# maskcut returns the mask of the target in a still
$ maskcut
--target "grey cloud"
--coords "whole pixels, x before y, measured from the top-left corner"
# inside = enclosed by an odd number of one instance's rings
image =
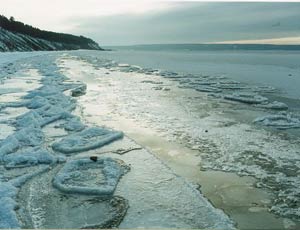
[[[168,10],[156,12],[149,12],[145,14],[118,15],[92,18],[77,19],[78,26],[69,32],[80,34],[92,37],[101,44],[106,45],[150,44],[151,43],[191,43],[212,42],[228,40],[256,39],[280,37],[300,36],[300,3],[184,3],[178,4],[177,2],[176,7],[172,7]]]

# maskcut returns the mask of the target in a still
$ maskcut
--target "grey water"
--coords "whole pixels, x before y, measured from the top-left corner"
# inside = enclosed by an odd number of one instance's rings
[[[152,49],[148,46],[129,46],[127,47],[106,47],[113,49],[103,53],[103,56],[116,61],[133,65],[138,65],[144,68],[153,68],[166,70],[183,73],[225,76],[228,78],[252,85],[263,86],[270,86],[279,90],[280,96],[295,100],[300,100],[300,51],[294,50],[241,50],[216,50],[182,49],[160,46],[159,50],[155,45]]]

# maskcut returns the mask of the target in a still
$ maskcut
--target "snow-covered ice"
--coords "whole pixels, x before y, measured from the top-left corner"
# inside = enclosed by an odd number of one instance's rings
[[[255,123],[259,123],[264,125],[266,126],[270,126],[274,127],[278,129],[283,129],[300,128],[300,117],[287,113],[280,113],[282,114],[266,115],[268,116],[259,117],[254,120]]]
[[[248,93],[234,93],[231,95],[225,95],[224,98],[228,100],[231,100],[245,103],[252,104],[259,104],[267,102],[268,100],[267,98],[256,94]]]
[[[0,77],[3,85],[1,93],[1,127],[11,128],[8,133],[4,135],[0,143],[0,207],[0,228],[57,228],[61,227],[70,228],[78,227],[87,228],[118,227],[126,217],[126,213],[131,209],[131,213],[123,225],[130,227],[143,226],[137,218],[130,222],[131,216],[135,214],[137,209],[146,210],[144,220],[149,216],[149,222],[144,226],[157,226],[166,227],[171,226],[233,228],[233,222],[220,210],[215,209],[199,192],[196,188],[183,179],[174,174],[169,168],[147,151],[141,152],[140,164],[134,163],[135,173],[131,173],[130,158],[120,158],[136,150],[143,150],[140,146],[124,151],[124,155],[116,154],[119,149],[114,149],[111,156],[99,156],[100,149],[108,147],[113,144],[120,145],[122,150],[127,143],[123,139],[123,132],[85,123],[85,119],[78,117],[75,112],[77,105],[76,101],[83,95],[90,92],[85,84],[68,78],[62,70],[58,63],[68,56],[64,52],[50,53],[40,53],[30,54],[16,54],[11,56],[3,55],[12,59],[5,60],[0,54],[1,70]],[[162,177],[168,176],[173,178],[170,182],[166,181],[163,187],[155,192],[148,189],[141,192],[137,189],[131,194],[126,193],[127,189],[143,182],[132,180],[138,168],[141,177],[147,170],[143,165],[143,159],[155,160],[150,170],[157,173],[159,170]],[[134,198],[142,195],[152,199],[156,210],[144,209],[145,202],[139,207]],[[141,71],[141,68],[127,65],[119,65],[113,61],[108,67],[117,71],[119,67],[128,72]],[[152,217],[157,211],[167,216],[172,215],[172,219],[166,218],[154,223]],[[181,194],[182,198],[173,200],[177,195],[178,187],[183,187]],[[171,199],[165,201],[164,208],[159,205],[166,198],[164,193],[168,194]],[[15,81],[19,87],[5,89],[5,84],[13,86]],[[120,184],[130,174],[128,183]],[[147,75],[159,72],[148,70]],[[151,180],[156,183],[156,179],[152,173]],[[71,71],[80,71],[80,68],[75,68]],[[189,206],[183,207],[188,200]],[[176,210],[179,206],[183,211]],[[197,212],[191,215],[197,208]]]
[[[58,173],[55,177],[53,181],[53,185],[60,190],[67,193],[74,193],[90,195],[96,195],[101,196],[112,195],[117,185],[119,180],[130,168],[123,162],[110,158],[98,158],[95,160],[91,160],[89,157],[84,159],[78,159],[67,162],[64,166]]]
[[[93,128],[88,128],[78,133],[75,133],[53,144],[52,147],[55,151],[59,151],[59,152],[71,154],[72,153],[87,151],[93,149],[98,148],[109,143],[119,139],[123,137],[123,133],[122,132],[112,131],[102,128],[95,127]]]
[[[38,147],[34,147],[36,148],[30,148],[23,151],[19,151],[6,155],[3,157],[3,161],[5,165],[6,168],[25,167],[41,164],[52,164],[57,162],[58,158],[55,157],[51,154],[45,149],[42,149]]]
[[[285,104],[286,103],[275,101],[272,102],[267,104],[260,104],[256,105],[257,107],[269,109],[278,110],[288,110],[289,106]]]
[[[158,158],[132,141],[121,132],[106,128],[110,126],[118,130],[128,122],[136,127],[154,130],[154,134],[183,145],[195,152],[195,157],[202,163],[200,168],[235,172],[240,175],[254,176],[257,180],[256,186],[272,191],[275,198],[268,207],[272,212],[288,218],[299,219],[299,140],[277,130],[300,128],[300,119],[292,103],[275,96],[276,89],[266,86],[252,86],[221,76],[214,76],[178,73],[124,64],[102,58],[100,53],[81,51],[72,52],[0,55],[1,72],[0,107],[0,129],[5,128],[5,134],[0,134],[0,227],[56,228],[63,226],[67,228],[82,227],[122,227],[126,228],[143,227],[217,228],[222,229],[234,228],[231,220],[224,212],[213,207],[194,185],[176,174]],[[95,114],[91,123],[87,123],[91,111]],[[251,211],[259,213],[260,207],[250,207]],[[257,128],[260,124],[274,129]],[[288,110],[283,113],[276,110]]]

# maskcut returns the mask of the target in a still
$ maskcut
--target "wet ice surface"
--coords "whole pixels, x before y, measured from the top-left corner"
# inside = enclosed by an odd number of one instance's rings
[[[193,187],[182,178],[177,177],[164,165],[156,158],[148,153],[144,150],[140,151],[134,151],[130,154],[126,154],[121,158],[130,163],[132,167],[131,173],[122,180],[116,194],[125,195],[130,203],[130,208],[124,220],[119,227],[124,228],[136,228],[140,227],[153,228],[165,227],[172,228],[206,228],[219,229],[230,228],[230,223],[220,210],[215,210],[209,202]],[[129,187],[125,184],[133,184]],[[143,171],[142,175],[138,172]]]
[[[6,84],[13,84],[15,78],[16,87],[9,90],[3,90],[0,107],[0,121],[6,132],[0,140],[0,228],[105,228],[122,226],[130,228],[135,227],[183,227],[233,229],[233,222],[222,211],[213,207],[196,188],[182,178],[174,174],[172,170],[151,154],[126,137],[122,141],[123,133],[95,124],[83,122],[84,117],[76,116],[76,98],[93,91],[87,88],[84,83],[68,79],[63,70],[57,64],[62,63],[66,56],[59,53],[44,54],[43,58],[35,57],[20,60],[4,65],[1,75],[1,81],[4,89]],[[79,72],[81,68],[73,68],[69,71]]]
[[[42,61],[38,58],[27,59],[24,63],[18,61],[4,69],[13,76],[3,75],[1,83],[2,93],[7,97],[1,101],[1,122],[4,132],[0,145],[1,177],[0,176],[1,192],[0,227],[5,228],[28,227],[45,227],[52,228],[64,226],[69,227],[113,227],[118,225],[124,216],[128,207],[127,201],[121,197],[113,197],[113,191],[121,175],[118,176],[111,166],[113,160],[102,169],[107,182],[104,187],[112,187],[110,197],[102,198],[98,197],[79,199],[70,198],[66,196],[68,201],[64,212],[76,205],[83,206],[77,210],[77,216],[73,216],[73,222],[69,222],[65,219],[56,222],[51,219],[56,217],[58,207],[48,208],[41,199],[38,207],[31,209],[30,204],[21,207],[19,203],[25,204],[34,198],[26,196],[19,196],[28,182],[36,179],[41,173],[54,176],[48,178],[50,182],[55,176],[51,174],[56,165],[65,164],[70,165],[68,158],[52,150],[50,143],[57,140],[56,136],[44,132],[50,129],[45,128],[58,121],[63,121],[57,129],[66,129],[66,134],[81,131],[77,135],[77,142],[72,144],[73,148],[82,151],[96,148],[114,141],[117,137],[109,134],[119,134],[118,138],[122,137],[121,133],[110,131],[103,128],[89,128],[82,124],[79,118],[71,114],[76,106],[74,99],[64,93],[71,90],[73,96],[72,88],[76,90],[76,96],[78,96],[78,89],[85,88],[82,83],[73,83],[63,82],[68,79],[60,73],[55,63],[56,56],[45,56]],[[87,184],[85,193],[92,195],[92,184]],[[93,211],[99,208],[104,209],[103,213],[99,215]],[[57,187],[62,188],[66,178],[60,180]],[[70,193],[78,188],[74,186],[67,189]],[[63,147],[68,147],[68,143],[62,139]],[[102,214],[105,218],[100,221],[96,221]],[[88,216],[80,219],[84,211]],[[51,213],[46,218],[42,213]],[[52,188],[52,183],[46,185]],[[85,178],[92,176],[88,173]],[[19,221],[24,218],[25,223]],[[58,197],[63,195],[58,192]],[[50,202],[51,198],[44,202]],[[76,207],[72,211],[76,213]],[[14,96],[17,92],[19,97]],[[22,215],[28,213],[27,217]],[[95,169],[95,173],[100,170]],[[26,194],[31,194],[28,190]],[[37,195],[37,199],[42,198]],[[85,206],[90,205],[90,209]],[[18,209],[19,219],[17,215]]]
[[[199,192],[194,185],[190,184],[183,178],[176,175],[154,155],[142,148],[129,138],[125,137],[121,142],[115,142],[110,145],[104,147],[95,155],[107,157],[118,158],[130,165],[130,171],[122,177],[115,191],[115,195],[124,197],[128,200],[129,206],[127,213],[119,227],[124,228],[197,228],[229,229],[232,228],[230,221],[226,215],[220,210],[215,209]],[[89,153],[81,153],[78,157],[84,157],[95,152]]]
[[[121,118],[126,121],[133,121],[137,126],[146,127],[156,130],[158,134],[170,141],[178,142],[195,151],[201,160],[201,169],[209,169],[236,172],[240,175],[249,175],[258,178],[256,186],[267,189],[275,195],[274,200],[268,206],[271,211],[281,216],[299,220],[300,216],[299,203],[300,198],[299,189],[300,150],[299,133],[282,132],[276,130],[295,128],[299,127],[298,111],[294,110],[284,113],[276,110],[284,110],[289,109],[281,102],[272,100],[273,95],[278,93],[276,89],[266,86],[250,87],[220,76],[196,76],[143,68],[127,65],[119,65],[113,61],[103,59],[93,54],[87,55],[80,54],[75,60],[64,60],[67,73],[75,79],[86,79],[85,82],[93,82],[85,100],[80,103],[84,105],[90,102],[91,106],[85,106],[86,115],[97,114],[98,119],[105,121],[109,124],[114,124]],[[79,64],[83,65],[81,71],[74,72],[73,67]],[[157,86],[166,88],[170,90],[158,90]],[[261,129],[265,126],[270,126],[275,129]],[[207,92],[207,94],[198,93],[193,90]],[[98,92],[104,93],[98,96]],[[225,95],[234,95],[229,97]]]
[[[82,195],[74,194],[76,195],[62,193],[60,192],[52,186],[52,179],[58,171],[60,167],[52,169],[49,173],[44,173],[34,180],[32,180],[24,186],[22,188],[18,196],[21,208],[18,212],[18,216],[23,228],[108,228],[118,226],[122,220],[128,208],[128,203],[126,199],[116,196],[110,196],[104,197],[100,196]]]

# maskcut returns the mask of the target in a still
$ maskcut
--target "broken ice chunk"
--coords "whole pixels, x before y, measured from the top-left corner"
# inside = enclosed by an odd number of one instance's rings
[[[25,167],[40,164],[51,164],[57,161],[58,159],[49,153],[46,149],[42,149],[42,148],[37,147],[35,148],[30,148],[24,151],[20,151],[4,156],[3,160],[6,168],[23,167]]]
[[[78,131],[82,131],[85,127],[85,125],[81,123],[80,119],[75,117],[70,119],[69,120],[68,118],[66,122],[60,125],[54,127],[59,128],[63,128],[67,131],[72,131],[70,132]]]
[[[118,67],[129,67],[129,64],[124,64],[120,63],[119,65],[118,63]]]
[[[31,127],[28,127],[16,132],[0,142],[0,159],[7,154],[9,154],[23,147],[31,147],[38,146],[42,143],[44,139],[44,135],[42,131],[39,129]]]
[[[288,110],[288,106],[284,103],[276,101],[274,101],[274,102],[266,104],[261,104],[257,105],[257,107],[269,109],[280,110]]]
[[[215,87],[212,87],[208,86],[204,87],[199,86],[195,88],[196,91],[205,92],[218,93],[223,91]]]
[[[236,101],[245,103],[250,104],[256,104],[265,103],[269,100],[265,97],[261,96],[257,94],[249,93],[240,92],[238,93],[234,93],[230,95],[226,95],[225,94],[224,99]]]
[[[270,126],[274,127],[278,129],[283,129],[300,128],[300,118],[296,116],[291,114],[281,113],[282,114],[273,115],[269,115],[261,117],[258,118],[253,121],[256,123],[260,123],[266,126]]]
[[[125,165],[123,161],[105,157],[102,158],[98,158],[97,161],[94,161],[89,158],[83,158],[74,160],[67,162],[63,168],[58,172],[53,181],[53,185],[60,190],[67,193],[75,193],[91,195],[112,195],[118,182],[122,175],[129,171],[129,167]]]
[[[0,228],[6,228],[4,229],[13,228],[20,228],[16,214],[14,210],[17,205],[14,199],[13,198],[16,194],[17,193],[17,189],[9,183],[1,182],[0,183],[0,190],[1,194],[0,203]]]
[[[70,153],[87,151],[93,149],[101,147],[105,145],[123,137],[123,133],[121,132],[115,131],[111,131],[107,129],[96,127],[94,128],[89,128],[77,133],[71,135],[52,145],[53,150],[58,151],[64,153]]]

